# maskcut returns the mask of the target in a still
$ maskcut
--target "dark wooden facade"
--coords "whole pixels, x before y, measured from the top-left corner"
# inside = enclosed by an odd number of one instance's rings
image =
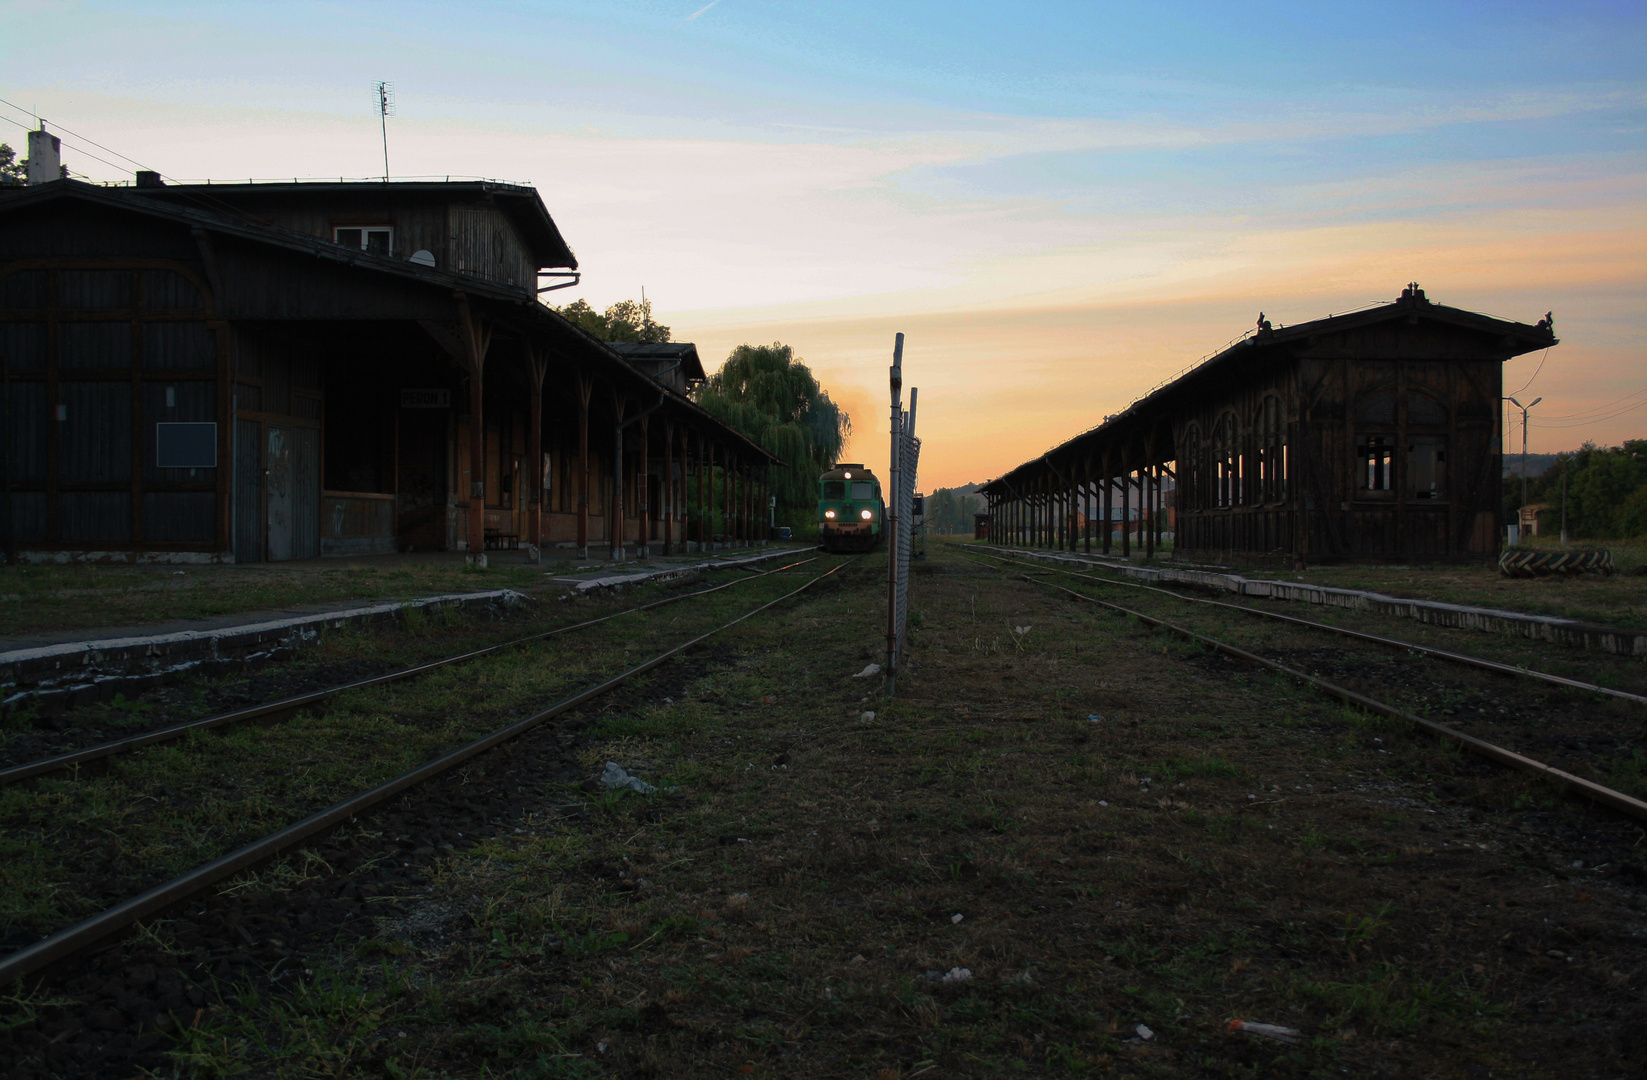
[[[1493,558],[1499,549],[1501,366],[1506,359],[1558,343],[1547,320],[1529,326],[1434,304],[1414,285],[1393,304],[1280,329],[1263,322],[1251,335],[1095,428],[984,486],[1000,541],[1036,546],[1092,548],[1093,532],[1075,527],[1076,520],[1131,520],[1143,509],[1138,542],[1151,556],[1169,534],[1177,557],[1218,562],[1384,560],[1461,561]],[[1107,554],[1117,538],[1130,556],[1134,535],[1105,529],[1096,539]],[[1172,513],[1164,505],[1171,485]]]
[[[15,558],[259,561],[408,550],[482,550],[483,546],[560,544],[624,554],[757,539],[756,502],[769,455],[537,301],[538,274],[577,264],[530,188],[494,193],[454,184],[443,212],[440,185],[341,185],[374,191],[266,190],[107,189],[64,180],[0,194],[0,393],[7,434],[0,442],[0,543]],[[396,239],[379,252],[336,242],[330,234],[353,223],[391,228]],[[687,480],[705,479],[691,508]]]

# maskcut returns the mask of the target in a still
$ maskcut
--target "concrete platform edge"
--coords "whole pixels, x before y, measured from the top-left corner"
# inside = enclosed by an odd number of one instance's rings
[[[1375,592],[1271,579],[1251,579],[1235,573],[1168,567],[1147,567],[1089,556],[980,545],[980,549],[1045,561],[1100,567],[1151,583],[1178,583],[1258,598],[1276,599],[1359,610],[1368,610],[1446,627],[1515,633],[1524,637],[1626,656],[1647,657],[1647,630],[1595,625],[1568,618],[1426,600],[1395,597]]]
[[[526,598],[512,589],[432,596],[266,620],[235,626],[63,643],[0,652],[0,706],[9,709],[29,701],[72,700],[105,696],[123,688],[138,689],[192,670],[237,667],[273,659],[317,638],[321,630],[396,618],[406,610],[447,607],[511,607]]]

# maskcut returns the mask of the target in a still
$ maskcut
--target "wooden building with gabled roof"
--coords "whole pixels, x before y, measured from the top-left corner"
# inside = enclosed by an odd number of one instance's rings
[[[1500,540],[1502,362],[1558,343],[1549,316],[1532,326],[1433,303],[1415,283],[1393,303],[1282,328],[1262,319],[1250,334],[1095,427],[984,485],[996,541],[1030,546],[1111,551],[1115,539],[1130,556],[1132,529],[1080,534],[1076,519],[1111,521],[1118,501],[1123,522],[1142,507],[1144,553],[1153,556],[1168,522],[1162,497],[1165,478],[1175,483],[1174,556],[1191,560],[1294,563],[1357,560],[1469,561],[1495,558]]]
[[[672,379],[658,379],[542,304],[540,281],[575,276],[578,262],[532,188],[492,183],[159,185],[97,187],[66,179],[0,192],[0,391],[7,432],[0,444],[0,543],[11,558],[257,562],[331,554],[561,545],[614,557],[758,540],[767,452],[701,410]]]

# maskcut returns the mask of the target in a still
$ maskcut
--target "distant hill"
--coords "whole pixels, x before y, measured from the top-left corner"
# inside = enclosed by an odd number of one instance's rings
[[[1559,454],[1549,454],[1527,453],[1526,458],[1526,475],[1530,478],[1539,476],[1556,464]],[[1515,452],[1505,452],[1504,457],[1503,475],[1507,477],[1522,475],[1522,454]]]

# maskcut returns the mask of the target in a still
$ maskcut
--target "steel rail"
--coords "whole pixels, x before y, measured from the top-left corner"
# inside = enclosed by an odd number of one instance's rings
[[[654,669],[680,653],[771,608],[830,576],[849,563],[840,563],[806,583],[726,623],[671,648],[619,674],[385,782],[279,830],[0,959],[0,987],[68,957],[182,901],[220,881],[287,850],[473,758],[607,692],[634,677]]]
[[[1235,610],[1252,615],[1316,629],[1382,645],[1421,653],[1441,659],[1503,674],[1526,677],[1573,689],[1612,697],[1647,706],[1647,697],[1549,673],[1370,633],[1232,603],[1191,596],[1157,586],[1096,577],[1093,573],[1081,573],[1057,567],[1044,567],[1055,572],[1086,579],[1101,584],[1125,587],[1160,593],[1179,600]],[[1020,566],[1040,566],[1036,561],[989,554],[985,557]]]
[[[195,731],[288,713],[348,692],[416,677],[440,668],[473,660],[499,651],[717,591],[812,562],[823,556],[815,556],[690,593],[669,597],[582,622],[575,623],[392,672],[267,703],[175,725],[6,768],[0,770],[0,786],[164,742],[174,740]]]
[[[1153,616],[1026,575],[1018,575],[1022,580],[1052,588],[1076,598],[1134,617],[1147,624],[1161,627],[1205,645],[1214,650],[1279,672],[1346,702],[1376,713],[1405,721],[1426,732],[1502,764],[1547,778],[1579,791],[1595,801],[1640,819],[1647,820],[1647,802],[1585,779],[1406,711],[1263,657]]]

